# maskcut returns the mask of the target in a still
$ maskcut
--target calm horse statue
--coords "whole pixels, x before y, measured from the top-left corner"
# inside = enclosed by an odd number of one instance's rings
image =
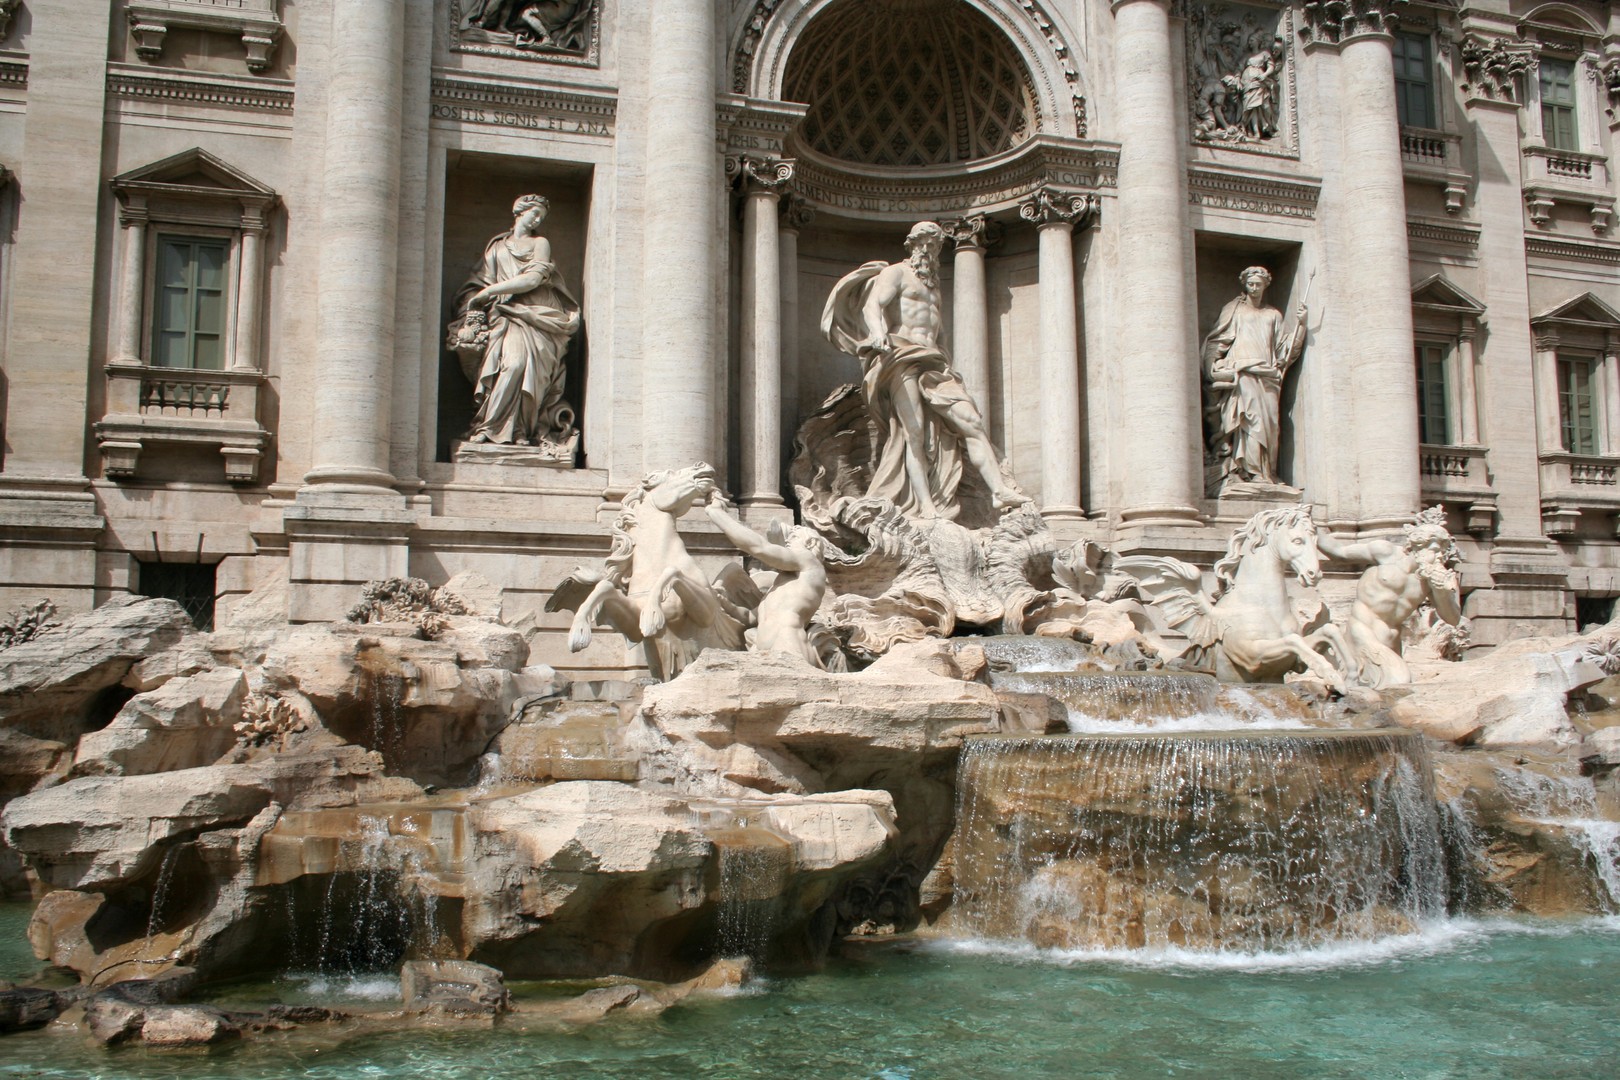
[[[1317,543],[1317,529],[1308,506],[1275,509],[1258,513],[1231,537],[1226,556],[1215,564],[1216,587],[1212,594],[1204,592],[1200,569],[1170,557],[1132,556],[1115,561],[1113,569],[1134,579],[1139,592],[1163,611],[1170,626],[1181,630],[1200,652],[1212,655],[1215,674],[1223,680],[1249,682],[1278,681],[1284,674],[1301,668],[1343,693],[1352,655],[1339,629],[1329,623],[1305,633],[1286,589],[1290,571],[1307,588],[1320,581],[1322,556]],[[1322,654],[1323,647],[1332,650],[1336,664]]]
[[[729,564],[712,582],[688,552],[677,528],[677,520],[695,505],[720,497],[714,468],[704,462],[687,468],[651,473],[623,499],[623,510],[612,525],[613,545],[601,569],[578,568],[558,586],[546,605],[546,611],[575,610],[569,636],[569,650],[579,652],[591,642],[593,625],[608,625],[632,643],[646,643],[647,662],[655,679],[670,680],[706,646],[737,650],[744,647],[744,630],[752,620],[747,605],[758,601],[758,592],[738,563]]]

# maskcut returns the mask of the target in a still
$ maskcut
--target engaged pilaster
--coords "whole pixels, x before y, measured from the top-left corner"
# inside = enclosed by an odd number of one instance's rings
[[[990,395],[989,326],[985,260],[988,247],[995,241],[994,224],[983,214],[941,222],[954,246],[951,355],[953,363],[975,405],[988,421],[991,409]]]
[[[727,159],[726,168],[743,197],[742,304],[740,392],[741,408],[741,505],[745,510],[782,508],[780,459],[782,383],[781,372],[782,311],[778,203],[794,173],[793,161],[749,156]]]
[[[1077,311],[1072,233],[1075,224],[1096,212],[1095,197],[1043,189],[1019,205],[1020,217],[1037,225],[1039,233],[1040,354],[1038,367],[1041,385],[1042,514],[1051,517],[1083,518],[1080,496],[1082,442]]]
[[[716,150],[716,18],[713,0],[659,0],[650,6],[650,39],[657,44],[657,62],[652,66],[647,107],[647,181],[651,205],[645,220],[644,285],[643,421],[648,433],[644,461],[646,469],[686,466],[700,460],[718,464],[715,399],[721,388],[715,314],[717,249],[720,205],[720,160]]]
[[[1123,445],[1116,477],[1122,492],[1122,520],[1128,523],[1195,523],[1201,466],[1198,371],[1190,341],[1191,298],[1187,284],[1187,232],[1183,152],[1185,116],[1178,99],[1168,0],[1116,0],[1115,5],[1116,114],[1122,140],[1117,181],[1119,232],[1130,248],[1119,261],[1118,365],[1121,405],[1130,422],[1121,425]]]
[[[789,191],[779,200],[779,253],[781,296],[781,394],[779,456],[790,447],[797,423],[800,389],[798,243],[799,233],[814,220],[815,210],[805,199]]]

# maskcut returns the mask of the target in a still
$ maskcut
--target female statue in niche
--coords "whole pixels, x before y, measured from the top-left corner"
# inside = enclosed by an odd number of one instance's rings
[[[564,355],[580,324],[580,305],[567,289],[553,264],[550,243],[538,232],[550,207],[547,198],[532,194],[520,197],[513,206],[514,227],[493,238],[454,302],[455,318],[448,328],[448,347],[457,353],[474,384],[476,413],[466,438],[471,442],[537,446],[571,459],[575,436],[573,408],[563,399],[565,376]]]
[[[1276,487],[1281,386],[1288,368],[1298,359],[1305,345],[1307,304],[1300,302],[1292,331],[1285,329],[1283,313],[1263,301],[1273,277],[1265,267],[1251,266],[1240,273],[1241,294],[1223,307],[1217,322],[1206,337],[1202,349],[1210,435],[1210,457],[1220,473],[1209,493],[1218,494],[1233,482]]]

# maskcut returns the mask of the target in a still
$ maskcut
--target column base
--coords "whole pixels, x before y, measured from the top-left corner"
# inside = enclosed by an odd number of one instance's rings
[[[1086,519],[1086,514],[1082,507],[1075,505],[1056,504],[1040,508],[1040,512],[1043,517],[1053,521],[1082,521]]]
[[[774,493],[757,493],[738,497],[739,518],[751,527],[766,526],[773,522],[793,524],[793,513],[785,504],[782,498]]]
[[[344,466],[316,466],[305,475],[304,486],[369,491],[377,489],[392,489],[397,479],[385,470],[366,467]]]
[[[1120,517],[1122,525],[1136,526],[1159,525],[1182,526],[1202,526],[1204,522],[1197,508],[1182,504],[1163,504],[1132,507],[1122,511]]]
[[[355,492],[316,487],[301,489],[294,504],[283,509],[283,518],[289,556],[289,618],[293,623],[342,620],[359,599],[361,589],[368,581],[409,576],[409,538],[417,518],[397,492],[370,489]]]

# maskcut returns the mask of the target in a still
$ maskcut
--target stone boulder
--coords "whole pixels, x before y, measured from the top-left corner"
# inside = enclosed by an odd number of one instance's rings
[[[234,746],[237,740],[233,726],[242,720],[248,682],[242,672],[228,667],[168,679],[158,688],[132,698],[105,729],[87,734],[80,739],[73,768],[78,775],[143,775],[211,765]]]
[[[0,816],[6,842],[27,857],[44,882],[59,889],[100,890],[133,880],[155,869],[164,843],[179,837],[244,824],[268,806],[272,797],[271,786],[258,768],[236,765],[191,769],[145,776],[80,778],[12,801]]]
[[[480,755],[509,721],[514,704],[525,698],[556,691],[555,673],[548,667],[524,668],[529,650],[521,635],[496,623],[467,616],[450,616],[448,628],[434,641],[423,640],[410,624],[316,624],[293,628],[267,651],[262,672],[265,692],[307,702],[329,730],[348,741],[380,753],[389,770],[422,783],[443,786],[470,782]]]
[[[1566,712],[1569,694],[1606,679],[1608,674],[1591,658],[1587,640],[1576,638],[1534,638],[1505,643],[1485,656],[1459,662],[1419,661],[1413,664],[1414,680],[1409,693],[1390,706],[1391,719],[1441,740],[1485,747],[1525,746],[1558,751],[1575,747],[1582,738]]]
[[[0,988],[0,1035],[41,1027],[53,1020],[64,1010],[69,1000],[68,996],[49,989],[21,987]]]
[[[33,737],[72,745],[79,735],[106,721],[114,709],[108,709],[107,701],[137,663],[198,635],[182,607],[170,600],[119,596],[88,613],[65,620],[61,626],[25,642],[0,651],[0,728],[13,728]]]
[[[160,1047],[201,1046],[239,1037],[242,1031],[226,1012],[207,1006],[169,1004],[144,991],[144,979],[121,984],[93,995],[85,1006],[84,1024],[92,1038],[106,1046],[138,1041]]]
[[[739,796],[755,793],[811,794],[866,789],[884,790],[892,796],[902,831],[896,842],[897,857],[920,875],[936,862],[952,823],[955,762],[963,736],[1000,731],[1010,710],[1023,721],[1021,708],[1006,709],[988,685],[967,679],[984,667],[983,653],[960,657],[947,641],[899,644],[869,668],[856,674],[830,674],[783,655],[706,651],[674,681],[646,689],[638,730],[628,735],[642,753],[644,775],[678,790]]]
[[[406,962],[401,969],[401,993],[406,1013],[450,1017],[477,1017],[492,1018],[510,1009],[510,1000],[501,972],[485,965],[463,960],[422,960]]]

